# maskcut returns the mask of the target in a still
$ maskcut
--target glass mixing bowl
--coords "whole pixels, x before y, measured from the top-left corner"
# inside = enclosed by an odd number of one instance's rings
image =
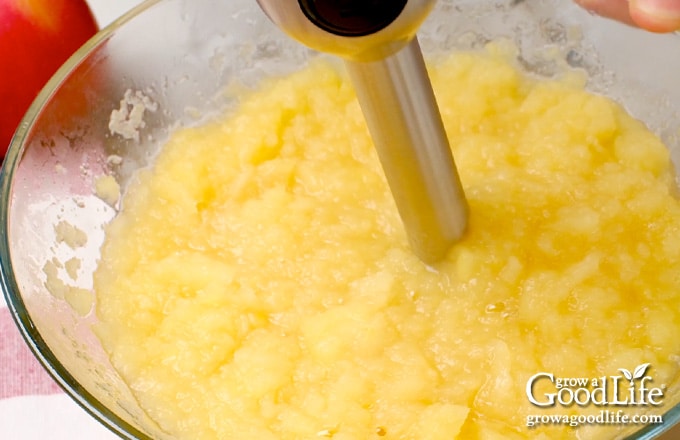
[[[228,94],[223,92],[230,83],[251,88],[263,78],[289,73],[320,55],[290,40],[264,17],[255,0],[149,0],[102,31],[65,64],[38,97],[19,126],[1,172],[0,257],[2,264],[2,287],[12,313],[29,346],[50,374],[86,411],[123,438],[169,438],[139,407],[133,395],[111,366],[90,325],[98,319],[91,310],[92,280],[104,236],[103,227],[116,215],[115,191],[107,203],[95,187],[107,175],[109,185],[125,188],[132,172],[151,163],[158,146],[178,127],[190,125],[232,105]],[[455,49],[479,48],[492,39],[504,37],[517,42],[519,63],[535,76],[550,77],[568,66],[588,72],[590,89],[617,99],[636,117],[645,121],[670,147],[675,164],[680,163],[679,110],[680,35],[653,35],[596,17],[574,6],[571,0],[441,0],[418,35],[426,58]],[[648,439],[656,436],[680,420],[678,398],[665,400],[663,425],[651,425],[633,434],[631,438]],[[64,263],[74,257],[82,262],[74,280],[57,276]],[[669,384],[669,394],[680,396],[677,385]]]

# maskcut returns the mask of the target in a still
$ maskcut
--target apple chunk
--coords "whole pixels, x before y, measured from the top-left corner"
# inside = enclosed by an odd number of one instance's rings
[[[22,117],[40,90],[61,65],[98,30],[97,24],[85,0],[0,0],[0,158],[4,157],[12,137]]]

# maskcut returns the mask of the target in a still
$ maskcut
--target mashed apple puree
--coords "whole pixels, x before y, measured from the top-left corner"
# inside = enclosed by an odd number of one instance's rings
[[[625,426],[526,426],[529,414],[596,414],[602,409],[591,404],[540,408],[530,403],[525,391],[529,377],[544,371],[561,378],[599,378],[647,364],[652,386],[664,388],[676,379],[680,344],[680,205],[676,199],[669,153],[659,140],[611,100],[585,93],[579,80],[537,81],[521,74],[507,58],[498,54],[459,53],[432,66],[432,79],[471,209],[469,231],[443,262],[428,268],[412,254],[349,82],[338,70],[320,62],[243,97],[237,110],[217,122],[177,131],[149,170],[143,170],[124,196],[122,211],[110,225],[96,277],[98,333],[114,364],[151,417],[166,431],[181,439],[412,439],[599,438]],[[648,407],[622,407],[632,415]]]

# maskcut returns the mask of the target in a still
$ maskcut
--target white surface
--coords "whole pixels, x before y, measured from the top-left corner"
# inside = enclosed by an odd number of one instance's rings
[[[56,394],[54,395],[28,396],[17,397],[0,401],[0,438],[10,440],[77,440],[81,439],[102,440],[121,440],[101,425],[76,404],[66,394]]]
[[[97,21],[101,27],[104,27],[126,12],[142,2],[142,0],[87,0]]]

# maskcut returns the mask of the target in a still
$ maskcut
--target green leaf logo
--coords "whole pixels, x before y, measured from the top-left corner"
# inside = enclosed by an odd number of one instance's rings
[[[619,371],[623,373],[623,374],[626,378],[627,379],[632,382],[633,380],[633,376],[631,372],[626,369],[619,369]]]
[[[638,366],[634,369],[632,373],[626,369],[619,369],[620,372],[625,376],[627,380],[629,380],[630,384],[633,385],[634,380],[643,378],[645,374],[651,363],[646,363]]]
[[[644,363],[646,364],[642,364],[635,368],[633,375],[633,379],[638,379],[642,378],[645,374],[646,371],[650,365],[650,363]]]

